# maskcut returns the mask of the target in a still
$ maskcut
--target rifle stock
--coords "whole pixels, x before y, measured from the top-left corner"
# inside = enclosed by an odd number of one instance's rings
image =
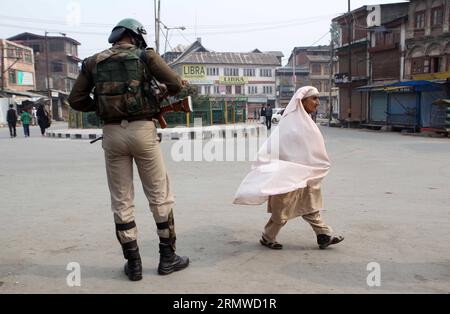
[[[166,106],[161,106],[161,111],[157,118],[161,128],[164,129],[168,127],[168,125],[165,119],[164,120],[164,115],[165,113],[174,112],[183,112],[188,113],[193,112],[192,102],[192,98],[191,96],[187,96],[187,97],[170,104]]]

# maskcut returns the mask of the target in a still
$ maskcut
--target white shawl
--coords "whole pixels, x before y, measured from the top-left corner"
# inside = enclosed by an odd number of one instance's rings
[[[317,88],[308,86],[299,89],[294,95],[284,113],[279,125],[263,146],[259,152],[257,160],[252,166],[252,170],[243,181],[235,196],[234,204],[245,205],[260,205],[267,201],[270,196],[288,193],[308,186],[318,188],[330,169],[330,162],[327,154],[323,137],[318,127],[304,108],[301,102],[304,98],[318,94]]]

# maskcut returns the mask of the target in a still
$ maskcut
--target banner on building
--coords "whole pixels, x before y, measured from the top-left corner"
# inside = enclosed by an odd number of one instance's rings
[[[219,79],[219,83],[225,85],[244,85],[248,84],[248,78],[244,77],[235,77],[225,76],[221,76]]]
[[[34,85],[33,73],[27,72],[17,71],[17,85],[32,86]]]
[[[201,65],[183,65],[183,78],[186,79],[193,79],[197,80],[206,79],[207,77],[206,67]]]

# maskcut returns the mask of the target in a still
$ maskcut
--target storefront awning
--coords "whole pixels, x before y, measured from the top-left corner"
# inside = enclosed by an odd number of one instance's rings
[[[363,86],[356,89],[360,92],[387,91],[385,92],[392,91],[408,88],[414,88],[415,91],[420,92],[426,92],[441,91],[443,88],[443,84],[448,83],[444,80],[413,80],[411,81],[404,81],[389,83],[379,83]]]
[[[392,84],[386,86],[389,87],[412,87],[416,90],[414,91],[422,92],[426,92],[441,91],[443,87],[443,83],[433,81],[421,80],[415,80],[413,81],[405,81],[399,82]]]

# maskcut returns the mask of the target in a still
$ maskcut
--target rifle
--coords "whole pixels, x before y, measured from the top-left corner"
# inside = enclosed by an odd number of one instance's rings
[[[166,113],[173,112],[182,112],[189,113],[193,112],[192,101],[192,100],[191,96],[187,96],[187,97],[169,104],[169,105],[160,107],[161,111],[158,115],[157,119],[162,129],[164,129],[168,127],[168,125],[164,118],[164,114]]]

